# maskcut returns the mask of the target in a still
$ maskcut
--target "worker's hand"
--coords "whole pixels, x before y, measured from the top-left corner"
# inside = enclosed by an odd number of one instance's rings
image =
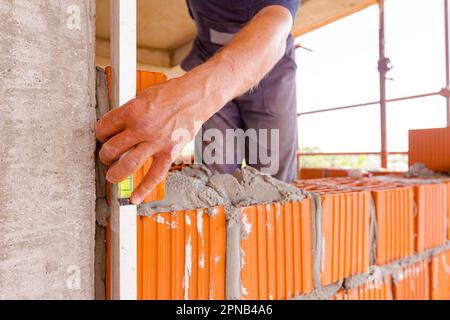
[[[119,183],[139,169],[150,156],[154,158],[152,165],[142,182],[132,194],[131,202],[138,205],[165,176],[171,165],[183,148],[194,136],[194,121],[202,119],[196,119],[199,101],[189,96],[189,91],[186,85],[186,79],[179,80],[173,80],[157,86],[152,87],[144,91],[135,99],[118,108],[111,111],[98,121],[96,129],[97,138],[103,143],[99,156],[103,163],[110,165],[117,161],[107,172],[107,180],[113,183]],[[174,132],[176,135],[177,141],[173,141]]]
[[[273,67],[284,54],[288,35],[292,26],[292,16],[286,8],[276,5],[263,8],[233,39],[226,47],[206,62],[181,77],[143,91],[138,97],[121,107],[106,114],[97,124],[97,137],[104,144],[100,152],[100,160],[106,164],[111,164],[118,160],[109,170],[107,174],[108,181],[115,183],[122,181],[142,166],[149,157],[154,157],[154,162],[143,181],[134,192],[131,199],[132,203],[139,204],[163,178],[181,150],[195,136],[195,121],[205,122],[229,101],[243,94],[258,83]],[[179,140],[171,139],[175,135]]]

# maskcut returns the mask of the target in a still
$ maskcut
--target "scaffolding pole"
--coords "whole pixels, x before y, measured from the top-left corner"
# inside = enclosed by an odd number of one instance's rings
[[[381,168],[387,168],[388,163],[387,140],[386,110],[386,77],[389,67],[390,61],[385,55],[385,25],[384,4],[384,0],[378,0],[379,8],[379,61],[378,66],[380,82],[380,112],[381,134]]]

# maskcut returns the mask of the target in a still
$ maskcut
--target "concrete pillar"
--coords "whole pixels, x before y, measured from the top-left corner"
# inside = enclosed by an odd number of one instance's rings
[[[0,0],[0,178],[0,299],[92,299],[94,294],[95,174],[94,158],[95,142],[94,132],[95,118],[95,74],[94,59],[95,29],[95,0],[49,0],[45,1],[11,0]]]

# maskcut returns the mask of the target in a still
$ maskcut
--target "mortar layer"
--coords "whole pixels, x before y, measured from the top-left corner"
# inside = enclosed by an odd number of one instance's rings
[[[306,195],[304,192],[288,184],[261,173],[255,169],[250,167],[246,167],[235,172],[234,175],[214,173],[202,165],[195,165],[180,172],[169,173],[166,184],[166,199],[139,206],[139,214],[148,216],[160,212],[168,212],[186,210],[194,210],[200,208],[209,208],[222,205],[225,207],[228,219],[235,217],[236,212],[235,208],[265,203],[278,202],[284,203],[294,201],[301,201],[305,199]]]

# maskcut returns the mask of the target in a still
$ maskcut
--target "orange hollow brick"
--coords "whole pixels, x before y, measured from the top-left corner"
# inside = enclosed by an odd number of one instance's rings
[[[411,166],[417,163],[421,163],[431,170],[438,172],[450,172],[450,127],[440,128],[414,130],[409,130],[409,150],[408,154],[409,160],[409,165]]]
[[[370,250],[369,228],[370,218],[370,195],[366,192],[344,192],[342,193],[328,193],[321,195],[322,209],[322,252],[321,281],[322,285],[327,285],[355,274],[360,274],[366,272],[369,266]]]
[[[156,213],[148,217],[140,216],[137,222],[137,287],[139,300],[225,300],[226,229],[225,222],[225,213],[223,207],[216,208],[180,211],[165,213]],[[107,275],[110,273],[109,258],[110,239],[107,232]],[[109,291],[109,277],[107,276],[107,294]]]
[[[332,284],[338,281],[353,275],[364,273],[369,269],[370,260],[370,193],[366,191],[357,191],[346,189],[340,189],[333,186],[323,186],[315,185],[302,181],[298,181],[293,184],[301,189],[312,193],[315,197],[316,204],[315,219],[321,219],[316,242],[321,244],[321,248],[319,248],[316,265],[320,264],[320,284],[324,286]],[[321,212],[321,216],[317,215]]]
[[[390,188],[375,190],[372,191],[375,207],[377,219],[377,241],[376,245],[377,253],[377,264],[381,265],[396,260],[410,256],[414,254],[414,211],[413,190],[409,187],[397,187],[390,189]]]
[[[428,259],[424,259],[424,261],[413,263],[399,269],[393,275],[393,288],[394,300],[430,300],[430,282],[429,263]]]
[[[415,201],[417,208],[417,213],[415,227],[417,237],[416,240],[416,250],[419,252],[445,244],[447,236],[448,203],[447,184],[419,184],[414,186],[415,196]]]
[[[345,169],[329,168],[300,168],[298,169],[299,175],[299,179],[307,179],[305,180],[313,179],[317,179],[331,177],[346,177],[349,175],[349,171]]]
[[[301,179],[315,179],[324,178],[324,173],[322,168],[299,168],[298,171],[298,178]]]
[[[432,257],[430,264],[431,290],[431,300],[450,300],[450,250],[447,251],[436,255]]]
[[[138,70],[136,74],[136,95],[138,95],[144,90],[153,86],[167,81],[167,76],[162,73],[141,71]],[[131,180],[133,185],[125,187],[127,188],[131,188],[130,192],[138,187],[138,186],[142,181],[150,168],[154,158],[150,158],[145,162],[143,166],[134,173]],[[150,202],[164,199],[165,195],[165,180],[164,180],[155,187],[152,191],[143,201],[143,203],[148,203]],[[111,67],[107,67],[106,72],[108,84],[108,92],[110,95],[110,89],[112,77],[112,72]],[[109,191],[108,194],[109,197]]]
[[[443,245],[445,242],[444,238],[450,239],[450,178],[444,177],[438,177],[431,183],[417,183],[415,190],[415,198],[420,209],[419,214],[417,217],[417,223],[418,232],[421,230],[428,233],[420,237],[419,234],[417,246],[418,246],[418,250],[428,249],[437,246]],[[441,183],[436,183],[437,180]],[[427,179],[421,179],[425,181]]]
[[[312,291],[313,287],[313,276],[311,203],[308,198],[301,202],[263,204],[240,208],[240,216],[247,228],[248,234],[240,243],[240,248],[242,257],[241,274],[242,300],[285,300]]]
[[[414,192],[412,187],[408,186],[403,186],[395,182],[383,181],[368,179],[359,179],[352,182],[348,181],[344,183],[337,183],[348,187],[361,189],[371,191],[374,203],[374,207],[376,215],[377,232],[376,247],[376,262],[380,265],[413,255],[414,251]]]

